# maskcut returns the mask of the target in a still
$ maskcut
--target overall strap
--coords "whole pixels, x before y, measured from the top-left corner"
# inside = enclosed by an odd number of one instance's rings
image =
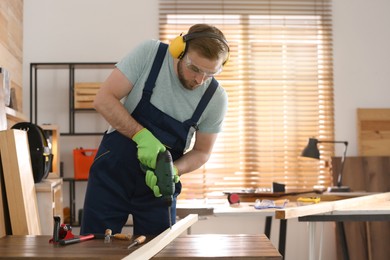
[[[197,123],[199,120],[203,112],[207,106],[212,97],[216,90],[218,86],[218,83],[213,77],[212,80],[208,87],[197,106],[190,120],[191,121],[191,125],[195,127],[197,130]]]
[[[148,77],[145,83],[145,86],[143,90],[143,98],[147,98],[149,101],[152,94],[154,86],[155,88],[155,83],[161,68],[163,62],[165,57],[166,52],[168,48],[167,44],[161,42],[159,45],[152,67]]]

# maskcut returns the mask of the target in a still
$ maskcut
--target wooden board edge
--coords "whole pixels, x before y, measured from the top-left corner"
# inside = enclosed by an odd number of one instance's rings
[[[0,151],[4,177],[5,188],[7,196],[8,207],[11,221],[12,235],[41,235],[41,226],[39,217],[37,201],[28,145],[27,133],[25,131],[12,129],[0,131]]]
[[[385,201],[390,201],[390,191],[385,193],[381,193],[353,198],[345,199],[336,201],[328,202],[324,202],[317,204],[302,206],[280,209],[275,210],[275,218],[280,219],[285,219],[296,218],[311,215],[317,214],[328,213],[333,211],[357,207],[358,206],[370,204],[374,202]]]
[[[198,221],[198,214],[191,214],[177,222],[171,229],[169,228],[140,248],[134,251],[123,259],[126,260],[134,260],[141,259],[139,260],[149,259],[158,253],[166,246],[196,222]]]

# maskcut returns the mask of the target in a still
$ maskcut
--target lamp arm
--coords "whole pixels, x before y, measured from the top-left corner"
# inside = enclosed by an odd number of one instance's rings
[[[339,173],[337,182],[337,186],[340,187],[342,186],[342,176],[345,162],[347,149],[348,145],[348,142],[344,141],[346,142],[341,142],[344,143],[345,147],[343,155],[341,161],[341,165]]]

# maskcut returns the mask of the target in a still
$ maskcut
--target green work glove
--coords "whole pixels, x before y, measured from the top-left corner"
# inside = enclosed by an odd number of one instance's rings
[[[178,174],[178,170],[176,166],[174,165],[173,164],[174,174],[174,180],[173,178],[174,183],[178,183],[180,180],[180,178]]]
[[[138,150],[137,154],[138,158],[141,163],[142,164],[148,167],[148,168],[155,169],[157,156],[159,152],[163,152],[167,149],[166,148],[150,131],[145,128],[144,128],[138,132],[134,135],[132,139],[137,145]]]
[[[149,169],[150,170],[146,170],[145,181],[147,185],[153,192],[155,197],[161,197],[162,195],[158,186],[157,185],[157,177],[153,171]],[[178,183],[180,179],[180,178],[178,175],[178,171],[176,167],[177,166],[173,166],[174,172],[174,176],[172,181],[175,183]]]
[[[152,170],[147,170],[146,173],[145,177],[145,181],[147,185],[153,192],[155,197],[161,197],[162,195],[158,186],[157,185],[157,177]]]

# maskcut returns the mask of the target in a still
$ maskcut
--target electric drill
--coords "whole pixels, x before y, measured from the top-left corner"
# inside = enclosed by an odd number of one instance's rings
[[[175,191],[174,178],[174,173],[175,175],[172,157],[169,151],[167,150],[159,153],[156,160],[156,167],[154,171],[157,178],[157,186],[159,187],[162,197],[166,204],[168,208],[169,224],[170,228],[172,228],[172,222],[171,207],[173,199],[173,195]]]
[[[157,157],[156,163],[155,174],[157,178],[157,185],[159,188],[164,200],[166,201],[168,207],[170,207],[173,199],[173,195],[175,191],[174,180],[174,172],[172,156],[168,150],[159,153]]]

